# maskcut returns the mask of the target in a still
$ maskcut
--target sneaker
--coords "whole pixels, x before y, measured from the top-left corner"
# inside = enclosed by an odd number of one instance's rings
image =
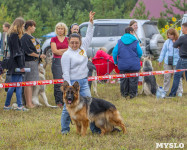
[[[172,95],[168,95],[170,96],[166,96],[165,98],[174,98],[176,96]]]
[[[178,93],[178,97],[182,97],[182,93]]]
[[[70,132],[67,130],[66,130],[62,131],[63,136],[64,135],[66,135]]]
[[[13,108],[9,106],[4,106],[3,109],[6,110],[11,110]]]
[[[130,95],[130,99],[133,99],[137,96],[135,95],[131,96]]]
[[[21,111],[28,111],[30,109],[28,109],[23,106],[21,107],[14,108],[16,109],[14,110]]]

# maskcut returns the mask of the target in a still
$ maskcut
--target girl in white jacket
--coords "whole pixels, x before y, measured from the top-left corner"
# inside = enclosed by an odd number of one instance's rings
[[[66,81],[71,85],[76,81],[78,81],[80,86],[80,95],[84,97],[86,96],[91,97],[90,89],[89,88],[87,76],[88,76],[88,68],[87,66],[88,60],[86,52],[88,49],[92,39],[93,35],[93,20],[95,13],[96,12],[90,12],[90,23],[89,23],[87,31],[86,36],[83,42],[82,41],[81,37],[78,33],[74,33],[69,36],[69,45],[68,49],[63,55],[61,59],[61,61],[63,76],[64,81]],[[69,123],[70,125],[70,118],[69,114],[66,109],[66,105],[64,103],[61,120],[62,132],[62,134],[67,134],[70,130]],[[93,133],[95,132],[99,132],[100,134],[100,129],[97,128],[94,123],[90,123],[90,127]]]

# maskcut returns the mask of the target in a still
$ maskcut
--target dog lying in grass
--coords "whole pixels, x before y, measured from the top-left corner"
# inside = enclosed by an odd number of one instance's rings
[[[103,135],[108,132],[112,132],[115,126],[120,126],[123,131],[124,134],[126,131],[126,129],[119,112],[113,104],[107,101],[100,99],[97,98],[81,97],[79,93],[80,89],[79,83],[77,82],[74,83],[71,87],[68,82],[64,80],[63,86],[62,84],[61,89],[63,92],[63,99],[66,106],[67,111],[68,111],[72,121],[76,124],[77,133],[82,135],[82,136],[86,135],[87,129],[89,125],[89,122],[94,122],[97,127],[101,129],[101,135]]]
[[[146,95],[156,95],[156,91],[158,86],[156,82],[156,79],[154,75],[149,75],[151,76],[144,76],[143,78],[142,89],[142,93],[141,91],[142,95],[144,93]],[[149,72],[153,71],[153,69],[151,59],[150,57],[144,57],[143,60],[143,65],[142,72]]]

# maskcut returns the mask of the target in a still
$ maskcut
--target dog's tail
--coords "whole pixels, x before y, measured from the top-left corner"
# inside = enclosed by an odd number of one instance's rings
[[[44,101],[44,102],[47,107],[54,108],[58,108],[58,106],[54,106],[50,105],[47,101]]]
[[[54,108],[58,108],[58,106],[47,105],[49,106],[47,107]]]
[[[99,97],[98,93],[97,92],[97,80],[93,80],[95,81],[92,81],[94,94],[98,97]],[[92,76],[97,76],[97,74],[96,70],[93,70]]]
[[[43,93],[42,91],[41,95],[46,106],[48,107],[55,108],[59,108],[57,106],[53,106],[48,103],[47,97],[44,91]]]

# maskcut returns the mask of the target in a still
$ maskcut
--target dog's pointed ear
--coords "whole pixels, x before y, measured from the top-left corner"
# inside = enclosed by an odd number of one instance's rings
[[[67,88],[69,85],[70,84],[66,81],[65,80],[61,87],[61,91],[64,92]]]
[[[76,82],[74,82],[73,86],[76,91],[79,91],[80,90],[80,86],[77,80]]]
[[[141,61],[144,61],[145,57],[143,55],[141,58]]]

